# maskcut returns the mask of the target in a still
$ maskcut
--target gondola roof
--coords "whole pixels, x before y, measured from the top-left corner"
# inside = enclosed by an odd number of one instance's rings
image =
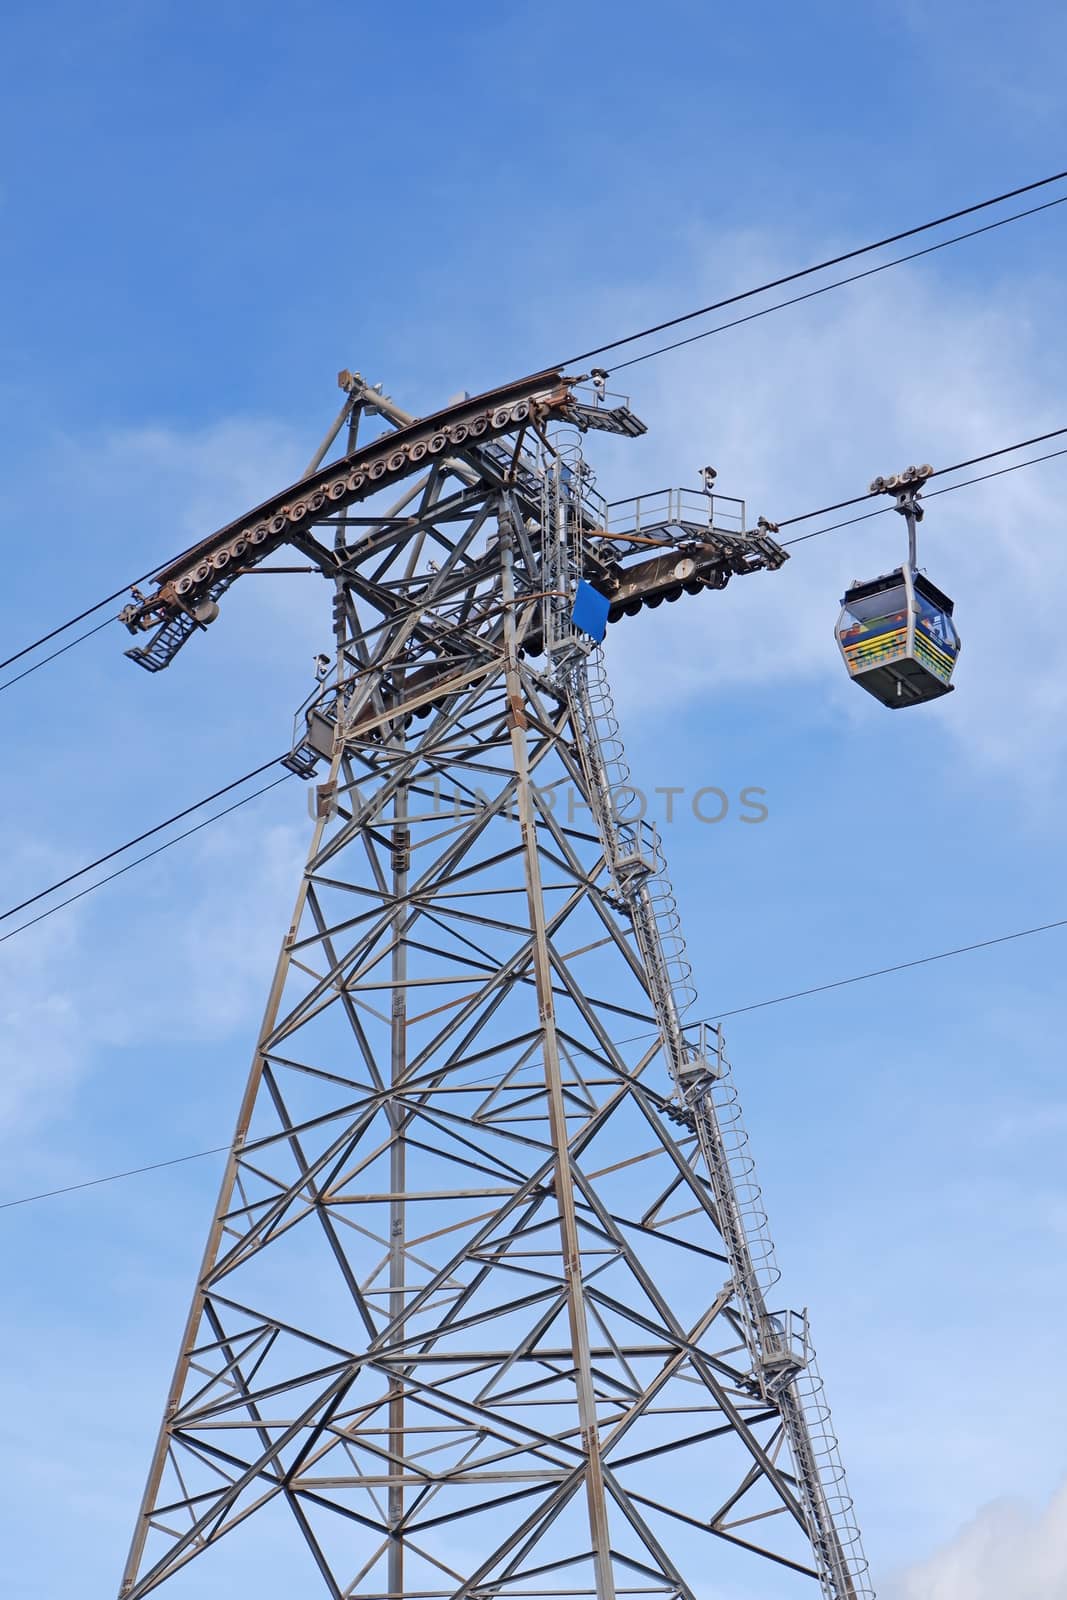
[[[903,582],[903,569],[898,568],[875,579],[862,582],[857,581],[850,585],[841,601],[843,605],[858,600],[873,597],[887,589]],[[951,617],[954,609],[954,602],[922,573],[915,572],[912,577],[916,591]]]

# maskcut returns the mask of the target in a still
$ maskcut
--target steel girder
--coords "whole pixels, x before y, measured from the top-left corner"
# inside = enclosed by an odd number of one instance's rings
[[[239,1529],[282,1522],[306,1544],[325,1595],[462,1600],[515,1595],[649,1593],[697,1599],[724,1550],[758,1554],[799,1575],[821,1576],[781,1407],[754,1381],[735,1281],[695,1136],[677,1113],[651,982],[597,828],[574,708],[541,650],[546,600],[540,547],[528,491],[476,452],[433,464],[386,516],[334,519],[336,670],[315,713],[332,746],[307,863],[274,977],[120,1592],[123,1598],[195,1592],[197,1571],[240,1542]]]

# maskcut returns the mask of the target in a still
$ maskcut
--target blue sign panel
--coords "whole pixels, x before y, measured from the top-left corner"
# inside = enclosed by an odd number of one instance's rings
[[[606,633],[610,601],[586,581],[580,580],[577,586],[571,618],[574,626],[598,642],[602,642]]]

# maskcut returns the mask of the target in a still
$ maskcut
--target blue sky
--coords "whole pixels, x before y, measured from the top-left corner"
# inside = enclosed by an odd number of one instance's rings
[[[14,648],[300,473],[337,406],[336,370],[356,367],[415,411],[494,384],[622,332],[1067,165],[1060,74],[1067,20],[1052,4],[698,5],[371,7],[143,4],[9,6],[0,176],[1,418],[6,546],[2,636]],[[1064,1325],[1064,932],[733,1018],[728,1033],[791,1300],[808,1304],[876,1579],[896,1600],[987,1600],[1009,1551],[1019,1600],[1067,1593],[1067,1565],[1054,1497],[1067,1472],[1060,1330]],[[766,824],[676,822],[665,833],[704,1008],[716,1011],[1067,915],[1062,798],[1067,772],[1063,461],[931,501],[920,548],[933,578],[956,596],[964,648],[956,695],[893,718],[844,681],[831,636],[842,585],[900,558],[888,517],[801,546],[787,567],[613,629],[608,657],[638,782],[767,789]],[[774,519],[848,496],[912,459],[942,464],[1066,423],[1063,261],[1067,217],[1056,211],[632,370],[625,380],[649,436],[589,452],[608,497],[694,480],[709,459],[723,488]],[[0,1140],[10,1197],[224,1142],[228,1135],[307,834],[303,795],[294,783],[0,949]],[[23,1598],[113,1593],[217,1181],[214,1159],[1,1214],[11,1295],[2,1328],[4,1500],[23,1538],[4,1542],[7,1589]],[[158,679],[135,671],[113,629],[0,696],[8,775],[0,798],[9,903],[281,750],[328,629],[328,605],[310,577],[234,590],[223,622]]]

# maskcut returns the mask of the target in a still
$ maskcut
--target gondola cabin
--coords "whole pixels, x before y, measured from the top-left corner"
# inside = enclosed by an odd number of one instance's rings
[[[922,703],[952,691],[951,681],[961,643],[952,619],[953,602],[923,575],[907,565],[869,582],[854,582],[844,595],[835,634],[850,676],[884,705],[894,709]]]

